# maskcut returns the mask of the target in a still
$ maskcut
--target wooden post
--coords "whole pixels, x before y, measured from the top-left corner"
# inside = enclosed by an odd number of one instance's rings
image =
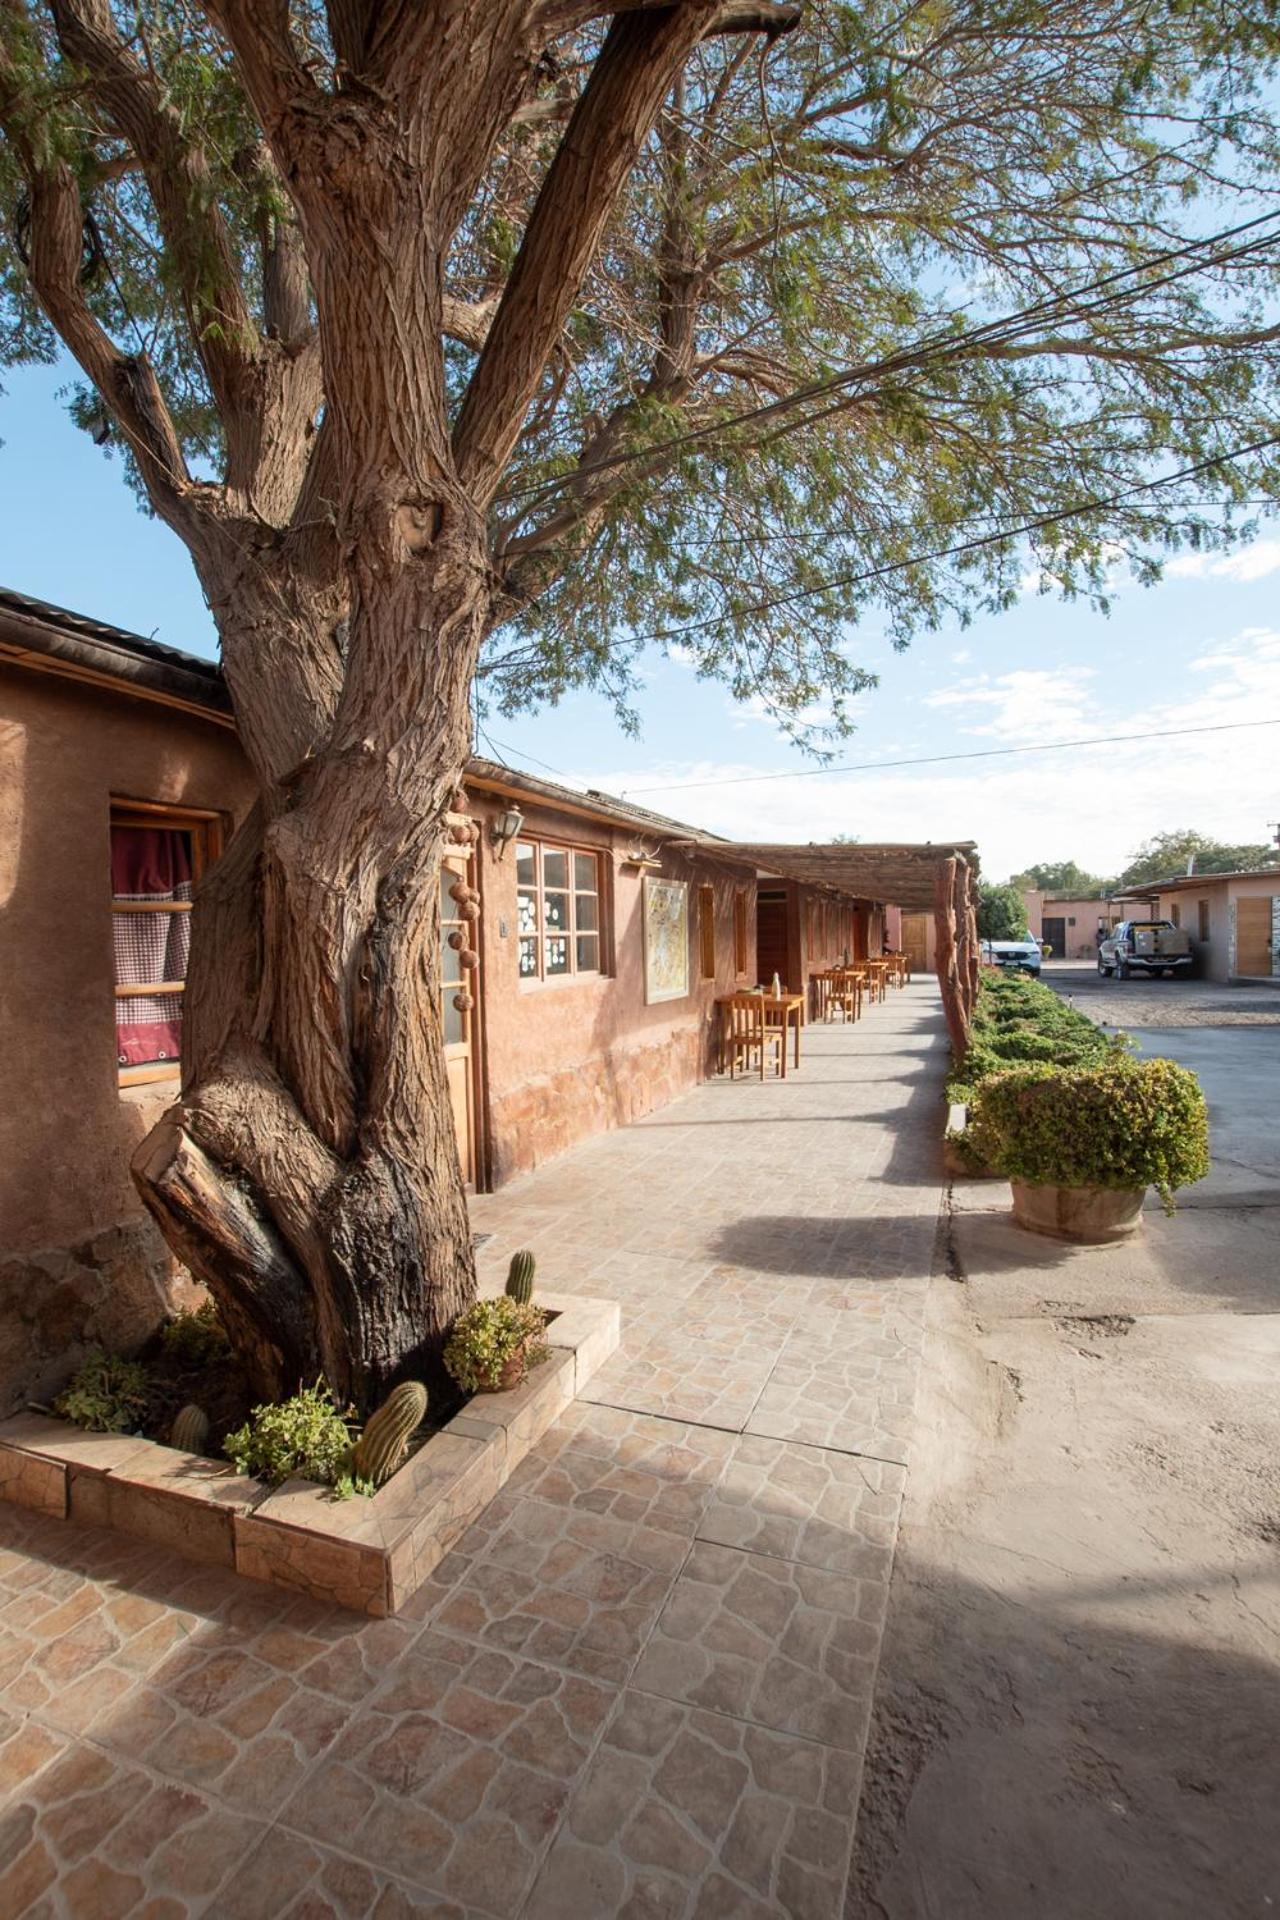
[[[974,870],[969,863],[965,862],[966,919],[968,931],[968,1011],[971,1017],[976,1006],[980,964],[980,948],[977,926],[977,903]]]
[[[937,940],[937,970],[955,1063],[961,1066],[967,1053],[969,1041],[969,1026],[966,1006],[961,990],[957,951],[957,923],[956,904],[958,883],[957,858],[951,857],[938,863],[935,880],[935,917]]]

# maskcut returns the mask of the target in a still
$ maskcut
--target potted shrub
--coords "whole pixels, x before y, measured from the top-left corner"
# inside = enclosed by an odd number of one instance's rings
[[[991,1166],[1011,1180],[1014,1220],[1031,1231],[1084,1242],[1102,1242],[1124,1237],[1139,1228],[1146,1189],[1155,1187],[1169,1213],[1174,1191],[1203,1177],[1209,1170],[1207,1117],[1204,1096],[1195,1075],[1167,1059],[1140,1061],[1115,1053],[1103,1065],[1069,1068],[1033,1064],[993,1075],[981,1085],[968,1125],[973,1146]]]
[[[455,1320],[444,1353],[444,1363],[451,1377],[466,1392],[493,1392],[509,1390],[521,1384],[528,1368],[546,1357],[547,1348],[542,1341],[546,1317],[542,1309],[504,1294],[496,1299],[478,1300]]]

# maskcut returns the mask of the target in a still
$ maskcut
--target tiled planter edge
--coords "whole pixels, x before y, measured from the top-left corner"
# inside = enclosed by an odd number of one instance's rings
[[[373,1497],[334,1502],[323,1488],[297,1478],[273,1490],[235,1474],[232,1467],[140,1438],[92,1434],[43,1414],[24,1413],[0,1423],[0,1499],[60,1518],[117,1529],[192,1558],[382,1618],[399,1610],[619,1343],[618,1302],[541,1293],[538,1302],[556,1315],[549,1330],[550,1356],[511,1393],[477,1396]]]

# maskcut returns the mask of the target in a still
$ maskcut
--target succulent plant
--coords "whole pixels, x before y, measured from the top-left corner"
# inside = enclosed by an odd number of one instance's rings
[[[198,1454],[203,1452],[210,1428],[209,1416],[197,1404],[189,1403],[182,1407],[173,1420],[170,1431],[170,1442],[173,1447],[192,1453]]]
[[[425,1416],[428,1400],[427,1389],[420,1382],[408,1381],[396,1387],[381,1406],[370,1417],[353,1451],[352,1464],[356,1478],[378,1486],[390,1478],[405,1458],[409,1439]]]
[[[510,1263],[505,1289],[505,1295],[527,1306],[532,1298],[536,1263],[534,1254],[528,1250],[520,1250],[514,1254]]]

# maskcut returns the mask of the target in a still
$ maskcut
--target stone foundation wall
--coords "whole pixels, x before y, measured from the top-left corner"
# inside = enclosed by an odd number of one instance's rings
[[[45,1401],[58,1392],[92,1346],[128,1353],[141,1346],[165,1317],[179,1307],[196,1305],[205,1295],[169,1252],[150,1219],[105,1228],[75,1245],[0,1260],[0,1417],[14,1412],[29,1400]]]
[[[494,1186],[550,1160],[590,1134],[628,1124],[672,1101],[706,1076],[706,1035],[700,1026],[674,1030],[659,1043],[628,1048],[616,1047],[556,1074],[534,1078],[494,1099],[490,1111],[491,1171]]]

